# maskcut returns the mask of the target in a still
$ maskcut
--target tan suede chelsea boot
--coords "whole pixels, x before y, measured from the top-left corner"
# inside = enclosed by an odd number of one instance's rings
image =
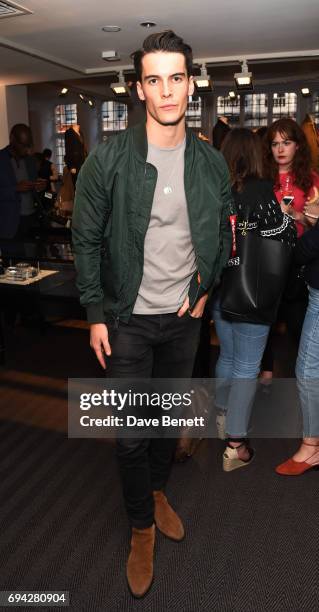
[[[137,598],[143,597],[147,592],[152,584],[153,576],[153,556],[155,540],[155,525],[153,524],[150,528],[142,529],[132,528],[131,550],[128,558],[127,567],[127,577],[129,588],[133,596]]]
[[[156,527],[167,537],[175,541],[179,541],[183,540],[185,533],[183,525],[181,520],[177,514],[169,504],[167,499],[162,490],[157,491],[153,491],[155,506],[154,514]]]

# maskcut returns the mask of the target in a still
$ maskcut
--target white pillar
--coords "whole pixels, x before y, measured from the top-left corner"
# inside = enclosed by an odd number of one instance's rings
[[[23,123],[29,126],[28,96],[27,98],[27,86],[21,85],[15,86],[6,86],[7,109],[8,123],[9,132],[13,126],[18,123]]]
[[[28,98],[27,97],[27,87],[23,85],[16,86],[0,86],[0,148],[2,148],[8,144],[10,131],[13,126],[18,123],[23,123],[29,126]]]

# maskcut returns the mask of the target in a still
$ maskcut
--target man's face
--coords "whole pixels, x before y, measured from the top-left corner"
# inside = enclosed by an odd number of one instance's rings
[[[158,123],[164,126],[171,125],[175,125],[181,121],[185,114],[187,107],[188,96],[192,95],[194,89],[193,78],[187,76],[185,59],[184,55],[180,53],[166,52],[158,51],[160,52],[149,53],[144,56],[142,60],[142,82],[137,82],[137,90],[139,98],[145,102],[148,116],[150,116]]]
[[[16,136],[12,135],[10,143],[11,147],[15,154],[17,158],[22,158],[26,156],[30,153],[30,149],[32,148],[32,139],[31,132],[25,131],[20,131]]]

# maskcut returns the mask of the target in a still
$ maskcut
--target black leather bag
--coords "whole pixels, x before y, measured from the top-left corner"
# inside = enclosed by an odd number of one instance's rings
[[[292,257],[292,249],[286,243],[259,235],[258,230],[250,230],[240,233],[236,231],[236,256],[230,260],[228,266],[223,273],[221,287],[221,308],[224,314],[231,319],[246,322],[271,324],[275,321],[282,294],[286,285]]]

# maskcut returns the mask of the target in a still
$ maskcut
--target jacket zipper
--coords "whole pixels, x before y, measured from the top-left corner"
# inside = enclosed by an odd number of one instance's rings
[[[119,324],[119,313],[121,312],[121,308],[125,299],[126,295],[125,295],[124,291],[123,291],[119,304],[116,320],[117,322],[117,328]],[[144,167],[144,172],[143,181],[141,189],[140,194],[142,193],[144,188],[146,177],[147,163],[149,162],[145,162]],[[141,280],[142,282],[143,274],[143,269],[142,272]],[[145,235],[144,237],[144,241],[143,245],[144,247],[145,239]],[[135,239],[135,234],[134,236],[134,241]],[[154,167],[156,171],[157,172],[156,168]],[[149,215],[149,219],[150,221],[150,217]],[[130,316],[132,313],[131,311]],[[151,165],[153,164],[148,164]],[[136,302],[136,297],[135,300]]]
[[[194,249],[196,267],[196,271],[200,278],[201,279],[201,274],[199,266],[198,257],[193,240],[194,233],[194,229],[191,215],[190,211],[190,207],[188,197],[185,188],[185,195],[187,206],[189,220],[190,230],[192,240]],[[201,284],[201,280],[200,283],[197,290],[195,298],[194,297],[193,301],[189,306],[190,311],[193,307],[197,300],[197,296],[198,296]],[[185,180],[184,182],[184,187],[185,185]],[[185,173],[185,168],[184,171]]]

